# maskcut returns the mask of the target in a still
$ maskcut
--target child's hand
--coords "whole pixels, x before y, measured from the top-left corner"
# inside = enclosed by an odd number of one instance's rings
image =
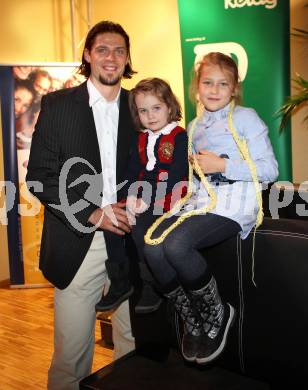
[[[142,198],[138,198],[136,201],[136,214],[140,214],[144,212],[148,209],[149,206],[144,202]]]
[[[192,156],[197,162],[203,172],[203,173],[208,174],[220,172],[225,172],[225,159],[220,157],[214,153],[205,150],[201,150],[199,153]]]
[[[127,199],[126,204],[126,208],[128,212],[128,217],[130,221],[131,225],[136,223],[135,217],[147,210],[148,206],[142,199],[135,196],[130,195]]]

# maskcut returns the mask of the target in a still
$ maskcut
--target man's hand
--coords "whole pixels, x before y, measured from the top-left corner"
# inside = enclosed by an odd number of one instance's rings
[[[88,220],[88,222],[104,230],[108,230],[116,234],[120,235],[124,235],[125,233],[129,233],[131,229],[129,223],[126,213],[125,208],[125,203],[118,203],[120,202],[114,204],[105,206],[104,208],[97,208],[91,215]]]
[[[195,155],[190,156],[190,162],[192,163],[194,159],[196,160],[198,164],[201,168],[203,172],[203,173],[208,174],[220,172],[225,172],[225,159],[220,157],[214,153],[205,150],[201,150],[198,154],[193,154]]]

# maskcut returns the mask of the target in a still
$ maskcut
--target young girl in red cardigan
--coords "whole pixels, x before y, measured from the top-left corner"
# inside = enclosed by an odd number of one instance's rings
[[[126,203],[132,226],[132,235],[138,252],[140,273],[143,284],[140,298],[135,308],[136,313],[149,313],[158,309],[162,299],[155,289],[152,275],[145,261],[143,252],[144,246],[144,236],[147,230],[158,217],[170,209],[177,200],[186,194],[187,188],[186,184],[188,171],[187,150],[187,132],[177,124],[182,117],[180,104],[166,81],[158,78],[149,78],[141,81],[130,91],[129,102],[132,115],[137,130],[136,139],[132,148],[128,169],[126,189]],[[98,311],[104,311],[123,301],[122,297],[127,298],[127,291],[132,291],[127,288],[128,272],[128,260],[122,238],[108,232],[113,240],[107,240],[113,244],[107,247],[108,257],[106,264],[108,274],[111,284],[109,292],[96,306]]]

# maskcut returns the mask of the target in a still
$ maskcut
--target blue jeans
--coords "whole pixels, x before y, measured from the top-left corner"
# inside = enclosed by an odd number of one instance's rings
[[[180,285],[190,290],[196,290],[201,288],[210,280],[211,276],[208,270],[206,259],[198,250],[203,249],[218,244],[227,239],[237,235],[241,228],[239,224],[231,219],[214,214],[208,213],[204,215],[193,216],[185,220],[170,233],[161,244],[155,245],[150,245],[146,244],[144,251],[147,262],[161,288],[162,292],[166,293],[172,291]],[[156,237],[169,226],[177,220],[176,215],[164,221],[156,231],[153,237]]]

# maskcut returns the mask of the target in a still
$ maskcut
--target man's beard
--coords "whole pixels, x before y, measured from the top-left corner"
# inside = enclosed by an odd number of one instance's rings
[[[100,75],[99,76],[99,80],[102,85],[111,86],[113,86],[119,83],[122,77],[122,76],[119,75],[117,76],[113,79],[109,79],[105,78]]]

